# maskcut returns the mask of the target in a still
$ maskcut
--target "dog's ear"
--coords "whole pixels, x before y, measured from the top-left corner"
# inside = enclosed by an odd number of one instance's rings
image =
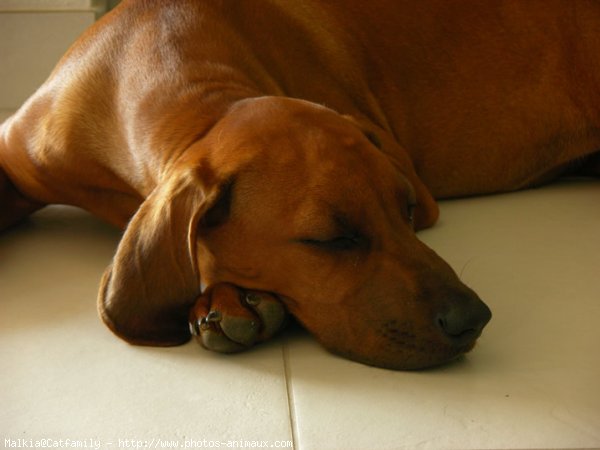
[[[166,182],[156,188],[143,203],[128,225],[112,262],[103,276],[98,301],[99,312],[106,325],[117,335],[132,344],[165,346],[182,344],[189,340],[188,317],[189,310],[200,293],[200,278],[196,256],[196,232],[199,221],[207,221],[213,226],[224,220],[229,207],[231,183],[217,183],[212,176],[206,176],[207,170],[187,169],[178,172]]]

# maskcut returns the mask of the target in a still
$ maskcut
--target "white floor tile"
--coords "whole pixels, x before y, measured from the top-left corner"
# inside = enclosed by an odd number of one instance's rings
[[[494,316],[475,350],[456,363],[435,370],[411,373],[386,371],[349,362],[327,354],[308,337],[290,338],[286,350],[297,445],[298,450],[354,449],[595,448],[600,447],[600,294],[600,182],[586,181],[549,186],[542,189],[500,196],[443,202],[440,226],[421,233],[422,238],[452,264],[492,308]]]

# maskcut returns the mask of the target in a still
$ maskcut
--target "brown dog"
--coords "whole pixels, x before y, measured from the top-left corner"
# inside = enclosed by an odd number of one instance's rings
[[[540,184],[570,171],[600,172],[600,4],[581,1],[500,2],[259,0],[253,1],[127,0],[79,39],[38,92],[0,128],[0,229],[11,225],[47,203],[75,204],[126,230],[112,264],[105,274],[99,298],[102,318],[115,333],[132,343],[172,346],[189,340],[188,315],[194,303],[192,329],[208,348],[234,352],[273,335],[285,319],[282,304],[330,350],[364,363],[393,368],[420,368],[445,362],[471,349],[490,316],[489,310],[437,255],[417,240],[414,231],[433,225],[439,215],[434,199],[514,190]],[[201,282],[210,287],[200,296]]]

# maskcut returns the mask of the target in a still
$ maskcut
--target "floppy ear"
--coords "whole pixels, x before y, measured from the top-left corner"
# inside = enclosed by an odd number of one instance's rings
[[[189,311],[200,293],[200,276],[198,272],[196,256],[196,228],[201,216],[217,203],[222,189],[216,186],[204,187],[200,169],[178,173],[166,183],[157,187],[139,208],[127,227],[112,263],[104,273],[99,294],[98,305],[101,318],[115,334],[132,344],[165,346],[182,344],[189,340],[188,317]]]

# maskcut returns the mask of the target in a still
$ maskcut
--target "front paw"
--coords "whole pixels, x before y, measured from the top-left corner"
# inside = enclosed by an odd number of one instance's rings
[[[204,348],[221,353],[230,353],[243,351],[260,342],[267,340],[283,328],[287,318],[287,312],[283,304],[272,294],[266,292],[247,290],[227,283],[219,283],[208,288],[197,300],[190,313],[190,331]]]

